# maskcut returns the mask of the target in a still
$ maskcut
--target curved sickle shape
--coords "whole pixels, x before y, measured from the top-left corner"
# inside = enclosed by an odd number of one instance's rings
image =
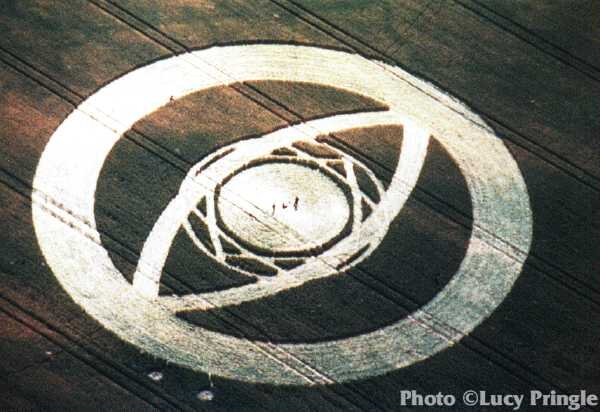
[[[299,140],[314,140],[317,136],[350,129],[386,125],[404,125],[404,137],[397,169],[394,174],[390,185],[376,209],[359,228],[326,252],[310,259],[304,264],[283,275],[272,278],[260,278],[253,284],[221,291],[177,297],[166,297],[160,298],[162,304],[174,311],[206,309],[211,307],[236,304],[265,297],[302,284],[307,281],[339,273],[339,267],[347,258],[363,248],[369,247],[354,264],[366,258],[381,241],[386,233],[392,220],[400,211],[415,185],[425,157],[429,139],[429,133],[413,126],[402,116],[392,111],[347,114],[328,117],[281,129],[261,137],[244,141],[219,150],[226,154],[232,146],[236,148],[233,152],[224,156],[198,175],[197,171],[205,166],[202,161],[193,167],[182,184],[178,194],[169,204],[157,221],[144,245],[132,285],[138,292],[150,298],[157,298],[162,271],[174,238],[182,224],[203,193],[214,190],[215,185],[232,172],[257,158],[267,155],[279,147],[287,145]],[[250,213],[260,216],[267,214],[234,194],[229,194],[230,202],[235,201]],[[282,230],[280,236],[297,236],[289,226],[270,230]]]

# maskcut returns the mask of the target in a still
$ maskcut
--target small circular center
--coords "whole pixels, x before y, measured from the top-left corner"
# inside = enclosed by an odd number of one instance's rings
[[[244,170],[233,176],[222,186],[216,205],[222,222],[235,237],[266,252],[289,253],[309,250],[323,246],[341,233],[347,225],[351,217],[351,212],[348,199],[339,183],[315,167],[294,163],[264,163]]]

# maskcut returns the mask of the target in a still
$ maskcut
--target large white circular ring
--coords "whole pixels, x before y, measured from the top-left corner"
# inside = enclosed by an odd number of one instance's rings
[[[34,179],[33,221],[40,248],[54,274],[67,292],[87,313],[120,337],[153,355],[193,369],[239,380],[277,384],[323,384],[364,378],[388,372],[427,358],[455,343],[486,319],[508,294],[520,272],[531,243],[532,219],[526,187],[516,163],[504,145],[476,114],[441,91],[398,68],[353,54],[320,48],[289,45],[238,45],[212,48],[172,57],[135,70],[110,83],[85,100],[58,128],[43,152]],[[383,123],[397,123],[437,139],[455,160],[466,179],[472,200],[474,221],[472,235],[463,261],[454,277],[429,303],[402,320],[373,332],[353,337],[317,343],[271,344],[241,339],[196,327],[176,317],[168,306],[133,289],[112,262],[96,230],[94,204],[98,176],[112,147],[135,122],[177,98],[212,87],[253,80],[308,82],[335,87],[369,97],[386,104],[393,119]],[[347,123],[338,122],[333,131],[358,126],[349,119]],[[399,168],[419,170],[408,157]],[[402,189],[401,181],[392,191]]]

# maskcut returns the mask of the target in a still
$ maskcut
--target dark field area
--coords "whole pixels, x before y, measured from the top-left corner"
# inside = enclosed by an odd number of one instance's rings
[[[25,0],[0,3],[0,406],[0,410],[217,410],[221,411],[448,410],[511,410],[510,406],[464,405],[462,397],[468,389],[493,394],[526,394],[522,410],[539,410],[528,402],[530,391],[600,395],[600,30],[600,4],[594,1],[293,1],[43,1]],[[448,394],[457,397],[454,407],[410,405],[402,395],[413,390],[421,394]],[[222,63],[211,47],[237,51]],[[376,120],[398,110],[398,122]],[[299,49],[318,55],[308,65]],[[375,119],[372,124],[352,126],[354,119]],[[268,78],[242,77],[254,70]],[[136,73],[150,73],[137,84]]]

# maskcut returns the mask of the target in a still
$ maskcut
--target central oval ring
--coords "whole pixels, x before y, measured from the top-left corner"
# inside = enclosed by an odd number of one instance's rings
[[[348,230],[352,222],[351,193],[342,181],[314,163],[286,162],[262,162],[240,170],[225,179],[215,193],[217,219],[227,233],[247,248],[258,254],[277,256],[288,256],[311,255],[318,249],[326,249],[338,240]],[[234,207],[220,196],[221,190],[236,193],[263,212],[264,219],[260,220],[240,207]],[[281,226],[287,232],[291,232],[294,236],[282,236],[280,231],[276,229]],[[248,237],[249,232],[254,236]]]

